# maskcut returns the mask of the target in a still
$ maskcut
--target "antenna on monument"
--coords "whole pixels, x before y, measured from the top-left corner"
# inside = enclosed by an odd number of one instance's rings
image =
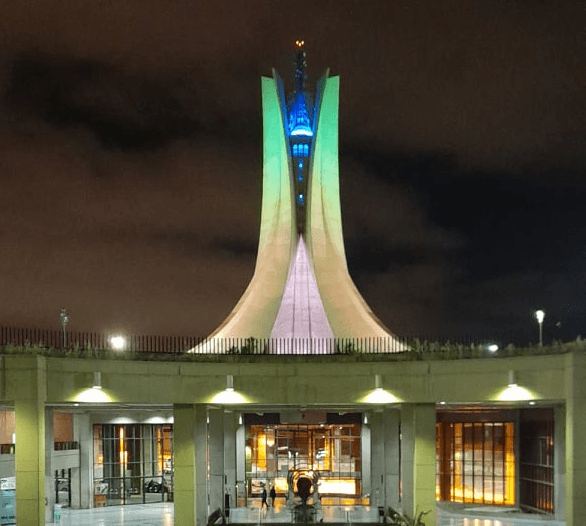
[[[295,80],[295,92],[303,92],[306,78],[305,69],[307,65],[306,61],[305,40],[299,39],[295,41],[296,52],[295,57],[295,72],[294,76]]]

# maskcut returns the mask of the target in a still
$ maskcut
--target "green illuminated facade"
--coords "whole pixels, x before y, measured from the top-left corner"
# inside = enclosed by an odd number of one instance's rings
[[[382,339],[381,352],[396,352],[406,349],[374,315],[356,288],[348,272],[344,245],[341,216],[338,161],[338,129],[339,77],[331,77],[328,70],[319,82],[315,94],[306,93],[304,81],[304,51],[298,51],[295,90],[286,100],[284,85],[275,71],[272,78],[262,77],[263,137],[263,190],[261,224],[256,268],[250,284],[232,312],[210,337],[208,345],[214,348],[214,340],[237,338],[271,339],[275,342],[271,348],[277,351],[285,346],[296,348],[296,340],[313,340],[322,353],[333,352],[333,345],[321,342],[343,338]],[[203,353],[205,345],[195,350]]]

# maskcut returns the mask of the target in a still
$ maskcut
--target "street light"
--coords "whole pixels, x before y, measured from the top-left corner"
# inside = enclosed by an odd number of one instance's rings
[[[111,336],[110,341],[111,345],[114,350],[124,350],[126,347],[126,339],[122,336]]]
[[[542,310],[538,310],[535,312],[535,316],[539,325],[539,346],[543,346],[543,337],[542,339],[543,331],[542,333],[543,321],[545,316],[545,312]]]
[[[68,317],[67,313],[65,309],[61,309],[60,318],[62,327],[62,331],[63,347],[65,349],[67,345],[66,334],[66,326],[69,320]]]

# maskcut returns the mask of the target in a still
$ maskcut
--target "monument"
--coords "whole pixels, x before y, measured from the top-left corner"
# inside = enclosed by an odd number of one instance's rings
[[[306,89],[306,54],[303,40],[296,41],[294,89],[286,99],[283,81],[273,69],[273,77],[262,77],[263,137],[263,188],[260,235],[255,271],[250,283],[232,312],[195,352],[203,352],[226,348],[226,341],[251,339],[264,341],[265,352],[308,353],[330,353],[340,349],[340,341],[354,342],[361,341],[373,352],[397,352],[407,349],[375,316],[358,291],[348,272],[342,228],[339,183],[338,138],[339,78],[326,71],[312,94]]]

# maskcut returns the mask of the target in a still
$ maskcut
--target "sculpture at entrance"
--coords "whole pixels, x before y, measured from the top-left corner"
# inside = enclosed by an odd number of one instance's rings
[[[293,513],[293,522],[306,524],[316,522],[317,508],[319,501],[318,491],[317,491],[319,476],[316,472],[304,470],[290,470],[288,476],[288,481],[289,489],[301,502],[294,502]],[[312,496],[313,504],[308,502]]]

